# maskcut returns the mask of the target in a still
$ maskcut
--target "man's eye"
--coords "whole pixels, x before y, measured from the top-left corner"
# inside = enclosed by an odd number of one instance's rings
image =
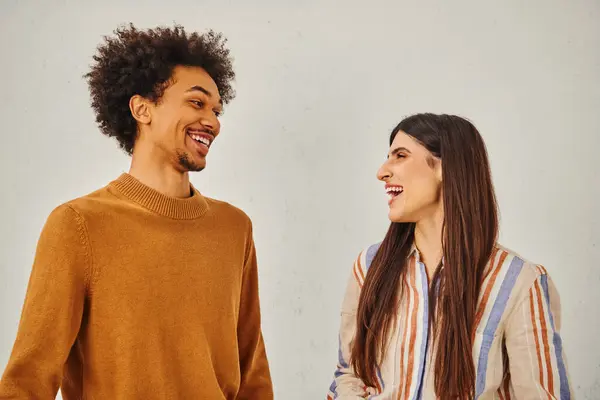
[[[205,104],[201,101],[195,100],[191,100],[191,104],[192,103],[196,106],[200,108],[202,108],[204,105]]]

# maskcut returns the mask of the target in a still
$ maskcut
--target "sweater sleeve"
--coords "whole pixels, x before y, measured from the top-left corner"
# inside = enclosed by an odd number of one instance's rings
[[[246,253],[246,258],[243,272],[237,334],[241,372],[241,383],[237,398],[241,400],[254,399],[262,399],[266,400],[273,399],[273,390],[268,362],[262,334],[258,282],[258,272],[255,245],[250,231]]]
[[[88,277],[89,253],[84,224],[78,213],[67,204],[55,209],[48,218],[39,239],[29,281],[16,338],[12,352],[0,383],[0,399],[54,399],[61,384],[64,366],[78,334],[82,318]]]
[[[559,295],[551,279],[543,267],[538,266],[538,276],[528,290],[527,294],[518,304],[509,317],[506,330],[506,346],[509,358],[510,374],[513,388],[516,398],[570,399],[572,395],[560,331],[561,327],[561,309]]]

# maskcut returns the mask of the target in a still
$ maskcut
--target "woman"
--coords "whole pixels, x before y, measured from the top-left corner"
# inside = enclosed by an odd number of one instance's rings
[[[389,198],[389,217],[392,223],[383,242],[363,250],[355,263],[343,303],[338,366],[328,399],[535,399],[570,399],[571,391],[559,332],[561,322],[559,296],[544,267],[529,262],[496,243],[498,228],[497,207],[485,145],[477,129],[469,122],[457,116],[426,114],[418,114],[405,119],[392,131],[388,158],[378,172],[378,178],[384,182]]]

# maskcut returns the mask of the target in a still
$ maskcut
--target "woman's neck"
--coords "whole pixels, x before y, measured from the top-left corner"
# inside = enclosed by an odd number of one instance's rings
[[[421,260],[425,265],[429,277],[432,277],[441,261],[443,256],[443,239],[442,234],[444,219],[443,211],[441,210],[430,217],[419,221],[415,227],[415,244],[421,256]]]

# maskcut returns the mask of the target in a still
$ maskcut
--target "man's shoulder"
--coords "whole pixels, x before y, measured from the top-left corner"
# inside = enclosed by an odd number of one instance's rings
[[[119,202],[117,197],[111,193],[109,185],[69,200],[58,206],[58,208],[69,207],[82,215],[90,216],[94,214],[95,212],[104,210],[113,207]]]
[[[107,197],[106,194],[106,188],[101,188],[87,194],[64,201],[53,207],[49,213],[44,224],[44,231],[61,232],[63,233],[71,231],[85,231],[86,222],[90,217],[97,213],[96,209],[103,208],[98,205],[104,203],[103,198]]]
[[[206,200],[209,205],[210,210],[219,218],[223,218],[230,219],[236,223],[252,225],[251,219],[245,211],[238,207],[226,201],[220,200],[213,198],[204,196]]]
[[[79,220],[83,221],[89,218],[99,217],[116,205],[118,199],[114,195],[110,193],[108,185],[83,195],[66,200],[58,204],[52,209],[48,218],[49,220],[58,221]]]

